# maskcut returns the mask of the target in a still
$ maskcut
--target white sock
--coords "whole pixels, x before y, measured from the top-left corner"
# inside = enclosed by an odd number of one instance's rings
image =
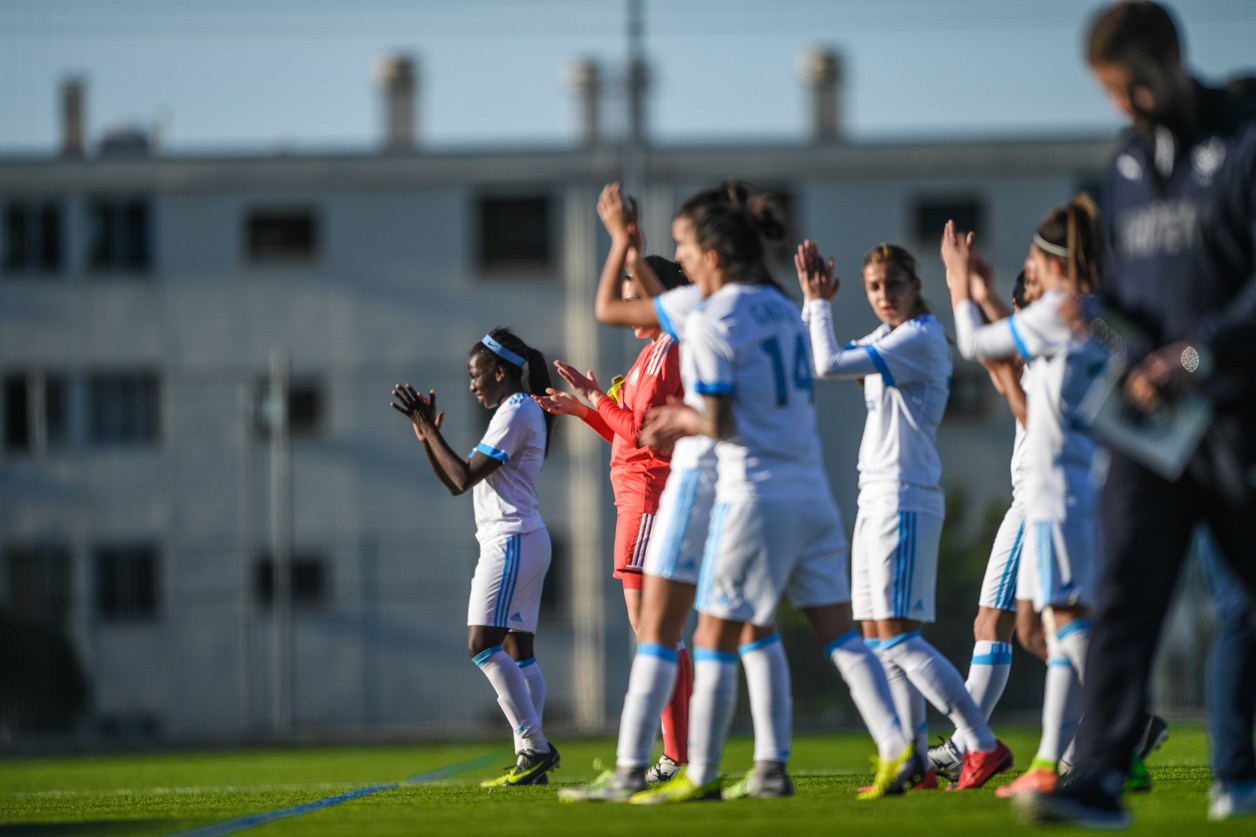
[[[882,653],[879,639],[864,639],[865,645],[874,651],[882,664],[895,711],[904,730],[905,737],[913,742],[917,752],[928,752],[928,734],[925,699],[912,684],[905,671]]]
[[[732,718],[737,696],[737,655],[697,647],[693,653],[694,688],[690,711],[690,728],[688,777],[695,785],[704,785],[714,780],[718,775],[724,741]]]
[[[1079,719],[1081,684],[1074,669],[1067,658],[1063,657],[1057,644],[1050,641],[1042,713],[1042,736],[1032,767],[1048,767],[1056,769],[1065,749],[1071,741]]]
[[[617,752],[617,767],[644,768],[650,764],[650,758],[659,728],[658,718],[670,699],[675,687],[677,672],[677,651],[658,644],[644,643],[638,645],[630,673],[628,688],[622,709]]]
[[[989,720],[993,710],[1002,696],[1009,678],[1012,655],[1011,643],[982,640],[975,643],[967,680],[965,686],[985,718]],[[967,743],[962,735],[957,731],[952,740],[963,753]]]
[[[1091,627],[1089,619],[1074,619],[1057,631],[1056,636],[1063,656],[1067,658],[1075,671],[1080,682],[1084,683],[1085,677],[1085,660],[1088,648]]]
[[[972,749],[981,752],[992,750],[998,745],[981,712],[966,689],[956,668],[916,631],[911,631],[882,642],[881,654],[904,670],[911,682],[938,711],[942,712],[962,734],[965,741],[974,743]]]
[[[536,716],[543,724],[543,715],[546,696],[546,681],[535,657],[531,657],[526,660],[517,661],[517,665],[524,677]]]
[[[754,760],[785,762],[789,760],[792,728],[792,700],[790,670],[779,634],[775,633],[768,637],[738,647],[746,679],[754,732]]]
[[[549,744],[543,733],[541,721],[535,710],[524,675],[511,657],[497,645],[475,656],[473,660],[490,682],[498,696],[498,702],[511,726],[517,742],[516,747],[548,753]]]
[[[852,630],[832,640],[825,648],[826,654],[838,669],[865,724],[877,745],[880,757],[886,760],[898,757],[909,740],[895,710],[884,668],[880,661],[862,640],[858,630]]]

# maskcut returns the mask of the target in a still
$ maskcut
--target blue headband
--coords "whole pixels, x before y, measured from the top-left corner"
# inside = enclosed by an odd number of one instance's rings
[[[521,368],[527,363],[524,358],[505,347],[489,335],[486,334],[481,341],[484,345],[501,358]]]

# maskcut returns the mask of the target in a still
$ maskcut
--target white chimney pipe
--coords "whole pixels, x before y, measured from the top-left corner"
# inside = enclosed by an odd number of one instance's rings
[[[62,80],[60,88],[60,96],[62,131],[61,155],[65,157],[83,157],[85,148],[85,82],[81,77],[71,76]]]
[[[390,54],[382,57],[377,66],[377,80],[383,93],[384,119],[384,131],[383,144],[386,151],[410,151],[414,148],[416,136],[416,112],[415,103],[417,88],[417,79],[413,58],[402,54]]]
[[[568,65],[566,73],[567,82],[577,97],[579,110],[579,138],[581,143],[588,148],[600,143],[600,105],[601,83],[599,68],[595,62],[587,58],[578,58]]]
[[[814,46],[801,55],[798,64],[799,72],[811,92],[813,127],[813,141],[820,143],[839,141],[842,137],[840,98],[841,94],[842,67],[840,58],[834,50]]]

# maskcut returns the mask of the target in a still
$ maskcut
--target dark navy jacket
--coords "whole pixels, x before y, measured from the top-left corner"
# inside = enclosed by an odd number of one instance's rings
[[[1105,303],[1143,332],[1154,349],[1183,339],[1212,350],[1216,369],[1204,389],[1217,411],[1217,418],[1191,468],[1196,476],[1230,493],[1256,484],[1256,305],[1256,113],[1251,104],[1218,89],[1197,87],[1198,129],[1194,136],[1178,139],[1171,173],[1166,177],[1157,172],[1153,137],[1131,131],[1123,138],[1109,172],[1107,217],[1110,251],[1103,292]]]

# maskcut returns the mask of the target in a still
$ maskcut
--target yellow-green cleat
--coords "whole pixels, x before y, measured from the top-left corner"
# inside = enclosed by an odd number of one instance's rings
[[[671,779],[666,782],[650,787],[631,796],[629,800],[630,804],[649,805],[701,801],[712,801],[721,799],[720,782],[718,777],[710,782],[699,786],[690,781],[685,767],[681,767]]]
[[[563,788],[558,791],[558,801],[566,803],[589,802],[627,802],[633,795],[646,789],[647,784],[642,770],[623,770],[604,770],[597,778],[585,785]]]
[[[559,768],[560,760],[557,748],[550,744],[550,750],[545,753],[532,750],[525,750],[518,754],[517,762],[503,775],[480,783],[481,788],[507,787],[548,784],[547,772]]]
[[[883,760],[878,757],[873,757],[873,761],[876,766],[875,778],[871,786],[857,794],[857,799],[862,800],[878,799],[886,796],[901,795],[916,782],[923,778],[929,767],[926,759],[916,753],[913,744],[908,744],[898,757],[888,760]]]

